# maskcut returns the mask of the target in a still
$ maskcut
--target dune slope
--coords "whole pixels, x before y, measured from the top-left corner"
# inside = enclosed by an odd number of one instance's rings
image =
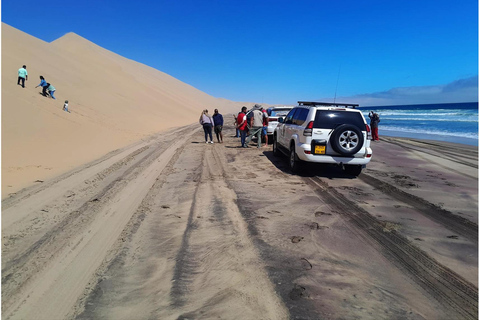
[[[237,110],[241,104],[211,96],[162,72],[109,51],[73,33],[69,33],[49,44],[12,27],[2,23],[2,199],[27,186],[60,174],[99,157],[111,151],[139,140],[154,133],[195,122],[203,108],[218,108],[225,113]],[[56,88],[56,100],[40,96],[41,88],[35,88],[41,75]],[[17,70],[23,65],[27,65],[28,77],[25,89],[17,85]],[[69,101],[70,113],[64,112],[62,108],[65,100]]]

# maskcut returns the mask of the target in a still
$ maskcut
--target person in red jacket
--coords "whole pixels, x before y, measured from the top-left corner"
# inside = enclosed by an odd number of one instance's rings
[[[247,148],[245,147],[247,147],[245,143],[248,129],[247,124],[247,118],[246,114],[247,108],[243,106],[240,113],[238,114],[237,119],[237,128],[238,128],[240,132],[241,142],[241,147]]]

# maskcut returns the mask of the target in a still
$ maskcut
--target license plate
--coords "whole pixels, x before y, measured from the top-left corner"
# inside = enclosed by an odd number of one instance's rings
[[[325,154],[325,146],[321,145],[315,145],[314,154]]]

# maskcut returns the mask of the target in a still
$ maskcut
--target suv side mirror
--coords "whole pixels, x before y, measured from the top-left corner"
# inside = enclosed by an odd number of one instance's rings
[[[284,117],[280,117],[279,119],[278,117],[278,122],[280,123],[284,123],[284,119],[286,119]]]

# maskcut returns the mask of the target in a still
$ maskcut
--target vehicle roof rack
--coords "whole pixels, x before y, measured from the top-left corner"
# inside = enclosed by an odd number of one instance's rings
[[[300,105],[309,106],[325,106],[344,107],[349,108],[349,107],[354,109],[360,105],[358,104],[338,103],[321,102],[309,101],[298,101],[299,106]]]

